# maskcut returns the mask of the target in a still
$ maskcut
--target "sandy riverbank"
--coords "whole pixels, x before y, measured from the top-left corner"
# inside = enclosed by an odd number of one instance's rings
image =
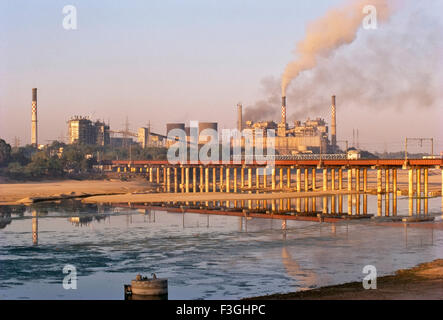
[[[131,181],[109,180],[86,180],[82,181],[74,180],[48,181],[20,183],[7,183],[0,184],[0,205],[15,204],[21,200],[26,198],[43,197],[56,197],[62,195],[71,195],[100,194],[123,193],[135,192],[148,190],[150,186],[143,178]]]
[[[249,298],[253,299],[278,300],[403,300],[407,299],[418,300],[443,300],[443,259],[439,259],[428,263],[424,263],[410,269],[399,270],[393,275],[381,277],[377,278],[377,289],[373,290],[365,290],[362,285],[362,282],[356,282],[324,287],[316,289],[292,293],[282,294],[278,294]]]

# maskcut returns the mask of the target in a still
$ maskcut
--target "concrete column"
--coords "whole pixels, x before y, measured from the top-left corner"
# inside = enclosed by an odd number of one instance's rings
[[[209,191],[209,168],[207,167],[205,167],[205,192],[208,193]]]
[[[272,190],[275,190],[276,184],[275,170],[276,170],[274,166],[272,169],[271,175],[272,175],[271,183],[272,185]]]
[[[220,182],[219,191],[222,192],[223,192],[223,176],[224,174],[223,169],[224,169],[222,165],[220,168]]]
[[[264,168],[263,183],[263,188],[266,189],[267,187],[267,178],[268,168],[266,167]]]
[[[256,168],[256,189],[259,190],[260,188],[260,168]]]
[[[159,185],[160,181],[160,169],[158,166],[156,169],[156,174],[157,182]]]
[[[181,188],[181,192],[184,192],[184,182],[185,184],[184,180],[185,178],[184,167],[181,167],[181,182],[180,186]]]
[[[300,192],[301,190],[301,170],[302,169],[298,168],[296,170],[296,188],[297,192]]]
[[[212,184],[213,192],[216,192],[217,190],[217,182],[216,171],[216,167],[213,167],[213,179]]]
[[[226,192],[229,193],[230,191],[230,167],[227,167],[226,170]]]
[[[411,167],[408,172],[408,195],[409,197],[413,197],[414,193],[413,188],[413,170]]]
[[[416,177],[417,193],[417,197],[420,197],[421,195],[421,169],[417,167],[416,172]]]
[[[343,212],[343,195],[340,194],[338,200],[338,211],[341,215]]]
[[[166,185],[167,182],[166,179],[167,181],[166,176],[166,169],[167,168],[163,167],[163,185]]]
[[[329,169],[325,168],[323,170],[323,191],[327,191],[328,189],[328,170]]]
[[[315,166],[312,170],[312,190],[315,191],[316,187],[316,170]]]
[[[167,167],[166,172],[166,177],[167,183],[166,181],[167,188],[167,192],[170,192],[170,167]]]
[[[283,189],[283,168],[280,168],[279,172],[280,170],[279,185],[280,189]]]
[[[356,189],[359,193],[360,191],[360,168],[357,168],[356,171],[356,178],[355,176],[356,184]],[[359,196],[358,197],[359,199]]]
[[[248,188],[250,188],[251,190],[252,186],[252,168],[249,167],[248,170]]]
[[[397,169],[393,169],[392,172],[393,188],[393,192],[395,198],[397,195]]]
[[[289,166],[287,169],[287,188],[291,188],[291,169]]]
[[[363,171],[363,191],[365,192],[369,191],[367,189],[367,168],[364,168]]]
[[[234,187],[234,193],[237,193],[237,169],[235,166],[233,169],[234,179],[234,183],[233,181]]]
[[[428,168],[424,168],[423,172],[424,176],[424,197],[428,197]]]
[[[379,195],[382,191],[382,171],[379,167],[377,170],[377,193],[379,193]]]
[[[244,168],[242,167],[240,171],[240,175],[241,177],[240,176],[241,182],[241,188],[244,188]]]
[[[202,166],[200,166],[200,179],[199,179],[200,181],[199,186],[200,192],[203,192],[204,190],[204,170]]]
[[[333,196],[331,198],[331,213],[334,214],[336,213],[336,198],[337,197]]]
[[[367,194],[364,194],[363,197],[363,214],[365,214],[366,216],[367,212],[367,196],[368,198]]]
[[[304,171],[304,191],[306,191],[307,192],[309,188],[309,173],[308,168],[305,168]]]
[[[153,168],[151,167],[149,167],[149,182],[153,182]]]
[[[417,197],[421,197],[421,169],[419,168],[416,169],[417,175]]]
[[[347,169],[348,181],[348,187],[347,185],[348,191],[352,191],[352,169],[350,168]]]
[[[360,194],[356,194],[356,214],[359,215],[360,215]],[[358,171],[357,172],[360,170],[358,169],[357,169]]]
[[[176,192],[177,194],[178,190],[178,172],[177,167],[174,167],[174,192]]]
[[[386,193],[389,193],[390,191],[390,171],[388,167],[386,170],[385,168],[385,189]]]
[[[189,193],[189,167],[186,167],[185,170],[186,181],[185,184],[185,192],[188,193]]]
[[[382,214],[382,194],[380,193],[378,193],[377,198],[377,216],[381,216]]]
[[[194,167],[192,168],[193,184],[193,192],[197,192],[197,186],[196,177],[197,179],[196,174],[196,167]]]
[[[335,169],[333,168],[331,168],[331,190],[335,190]]]
[[[325,195],[323,198],[323,204],[322,213],[324,214],[328,214],[328,199]]]
[[[341,168],[338,171],[338,190],[342,190],[343,186],[343,172]]]

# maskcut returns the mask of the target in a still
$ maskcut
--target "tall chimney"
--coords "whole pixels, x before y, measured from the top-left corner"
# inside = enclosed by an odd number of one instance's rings
[[[334,95],[332,96],[331,109],[331,143],[334,148],[336,147],[337,140],[336,139],[336,96]]]
[[[37,88],[33,88],[32,91],[32,107],[31,126],[31,144],[36,147],[38,147],[37,120]]]
[[[286,124],[286,98],[284,95],[282,98],[281,116],[282,117],[281,120],[282,124]]]
[[[237,127],[237,128],[239,132],[242,132],[243,127],[242,112],[242,105],[243,104],[239,103],[237,105],[238,112]]]

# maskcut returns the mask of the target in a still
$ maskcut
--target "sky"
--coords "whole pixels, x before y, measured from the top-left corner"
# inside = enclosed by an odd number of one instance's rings
[[[236,104],[241,101],[246,108],[269,96],[269,90],[262,87],[267,80],[277,86],[287,64],[295,59],[294,50],[298,41],[302,40],[308,24],[347,0],[294,1],[290,0],[188,0],[110,1],[6,0],[0,2],[0,137],[12,144],[17,136],[23,146],[31,141],[31,88],[38,87],[39,144],[67,137],[67,120],[76,114],[109,121],[112,130],[123,129],[126,116],[133,132],[150,122],[153,132],[164,133],[167,122],[214,121],[219,123],[219,128],[234,128],[236,124]],[[330,87],[329,82],[317,84],[319,72],[339,61],[348,64],[353,73],[365,73],[373,64],[363,61],[355,67],[357,53],[371,51],[371,42],[378,48],[383,48],[387,40],[399,51],[376,52],[377,59],[396,61],[397,54],[405,60],[405,70],[416,70],[407,64],[421,67],[420,78],[411,73],[406,77],[402,73],[386,76],[380,69],[380,88],[393,82],[403,83],[410,78],[429,80],[433,86],[441,88],[442,76],[440,48],[428,36],[442,32],[438,14],[443,12],[442,0],[430,0],[420,5],[417,1],[397,0],[401,3],[390,21],[369,35],[360,32],[354,44],[340,48],[336,56],[326,59],[317,71],[313,70],[311,88],[317,96],[324,97],[324,108],[307,108],[303,114],[297,113],[300,119],[322,117],[328,122],[330,118],[329,102],[331,94],[337,94],[337,139],[352,141],[353,128],[359,128],[360,147],[373,151],[402,151],[404,137],[434,137],[436,152],[443,151],[443,103],[441,94],[436,93],[429,105],[423,106],[413,99],[404,103],[398,96],[406,96],[402,90],[385,90],[384,96],[390,104],[385,107],[372,106],[370,101],[348,92],[340,96],[343,88]],[[304,79],[292,81],[293,102],[288,99],[288,115],[304,109],[300,105],[306,102],[296,99],[297,88],[309,81],[309,72]],[[74,5],[77,10],[77,30],[64,30],[62,9],[66,5]],[[397,34],[407,40],[405,46],[392,40]],[[427,152],[430,147],[417,145],[410,150]],[[349,88],[342,75],[333,81]],[[429,52],[436,50],[437,54],[429,58]],[[402,51],[409,51],[413,55],[404,56]],[[417,22],[410,19],[416,16],[422,17]]]

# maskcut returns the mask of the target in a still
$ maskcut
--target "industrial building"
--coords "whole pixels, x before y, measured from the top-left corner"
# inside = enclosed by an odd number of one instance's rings
[[[218,122],[200,122],[194,121],[196,122],[192,122],[190,126],[185,126],[185,123],[166,123],[166,136],[168,136],[171,131],[176,129],[180,130],[185,133],[185,138],[187,142],[191,142],[191,138],[193,133],[191,129],[195,128],[197,134],[198,131],[198,144],[201,145],[206,143],[210,141],[210,136],[204,134],[204,130],[209,129],[213,130],[218,133]],[[166,146],[170,146],[172,144],[177,140],[166,140]],[[180,139],[180,136],[174,136],[173,139]]]
[[[74,116],[68,121],[69,137],[69,143],[88,144],[105,146],[110,144],[110,131],[109,125],[107,125],[103,122],[98,121],[92,122],[88,117]]]
[[[329,139],[329,132],[328,127],[324,119],[318,118],[313,120],[308,118],[305,122],[295,121],[291,127],[286,121],[286,97],[282,97],[281,118],[281,122],[277,124],[273,121],[263,121],[257,122],[249,121],[245,121],[245,125],[243,125],[242,112],[242,105],[238,103],[237,108],[238,115],[237,126],[239,131],[250,129],[253,135],[255,144],[262,143],[265,149],[267,146],[267,134],[266,130],[275,130],[275,138],[274,143],[276,152],[281,155],[309,154],[310,153],[334,153],[338,150],[337,146],[336,131],[336,101],[335,96],[332,96],[331,109],[331,139]],[[255,136],[257,132],[263,133],[263,138]],[[244,139],[241,144],[244,146]]]

